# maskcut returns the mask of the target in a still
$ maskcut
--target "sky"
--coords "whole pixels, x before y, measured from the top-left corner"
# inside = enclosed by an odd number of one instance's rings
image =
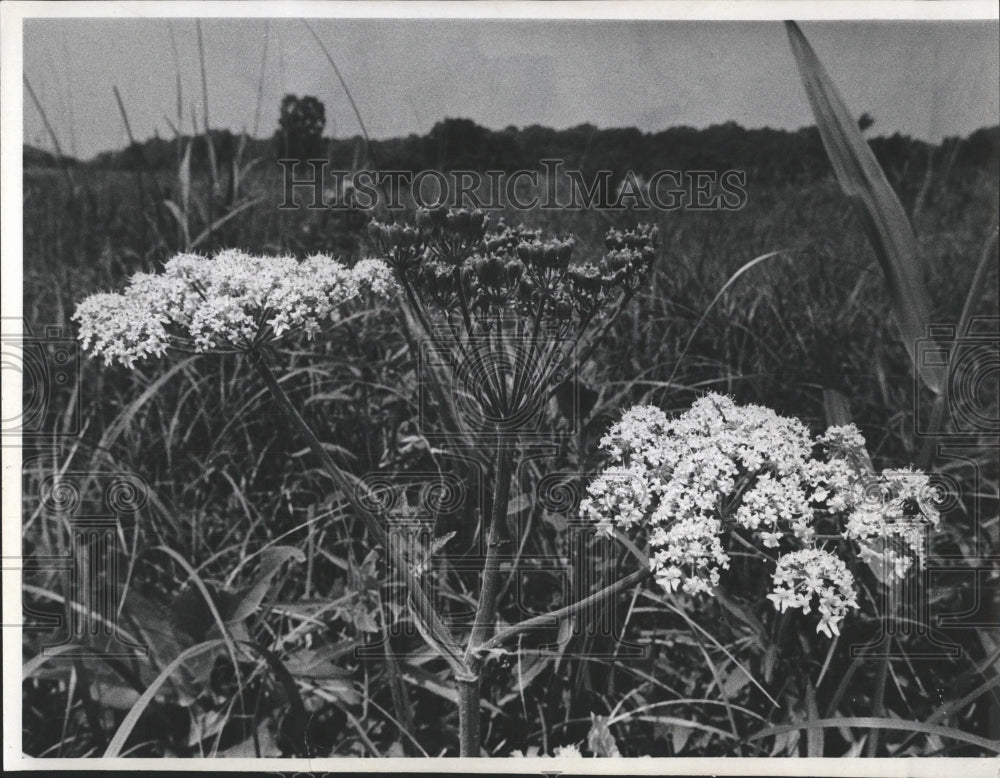
[[[426,132],[443,117],[464,117],[492,129],[539,124],[560,129],[588,122],[602,128],[633,126],[651,132],[678,125],[701,127],[733,120],[747,127],[797,128],[813,122],[781,22],[750,22],[317,19],[310,22],[342,72],[373,139]],[[83,158],[127,145],[127,136],[112,88],[118,86],[135,138],[171,137],[178,118],[176,80],[181,75],[181,129],[190,134],[194,114],[200,124],[204,115],[196,25],[193,19],[30,19],[25,22],[24,70],[65,152]],[[963,22],[870,21],[812,21],[801,26],[853,112],[875,116],[874,134],[902,133],[931,141],[1000,123],[1000,24],[995,20]],[[303,22],[293,19],[202,19],[201,27],[205,56],[210,126],[271,136],[277,126],[278,108],[283,94],[314,95],[326,104],[328,136],[356,135],[359,127],[332,67]],[[39,113],[26,92],[24,100],[24,141],[43,148],[53,149]]]

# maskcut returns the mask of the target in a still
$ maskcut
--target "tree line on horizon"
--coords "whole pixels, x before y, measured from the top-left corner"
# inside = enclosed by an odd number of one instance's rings
[[[167,139],[157,136],[121,150],[104,152],[85,162],[24,145],[24,168],[68,166],[110,170],[176,170],[183,152],[191,142],[191,170],[206,170],[213,156],[216,164],[229,165],[233,159],[329,159],[332,169],[353,170],[366,167],[387,170],[505,170],[538,169],[541,159],[562,159],[567,167],[592,176],[597,170],[611,170],[617,178],[629,171],[646,176],[660,170],[743,170],[755,182],[815,180],[831,172],[818,131],[814,125],[794,130],[745,128],[733,121],[700,129],[680,125],[656,132],[644,132],[634,127],[601,129],[589,123],[562,130],[536,125],[491,130],[465,118],[447,118],[437,122],[428,133],[372,141],[368,150],[361,135],[343,138],[324,137],[325,107],[315,97],[284,96],[277,130],[271,137],[258,139],[219,128],[204,134]],[[964,138],[950,137],[935,145],[899,133],[871,138],[869,142],[878,160],[891,177],[905,176],[943,151],[953,167],[985,169],[996,176],[1000,159],[1000,125],[977,130]],[[863,131],[875,122],[867,112],[858,119]]]

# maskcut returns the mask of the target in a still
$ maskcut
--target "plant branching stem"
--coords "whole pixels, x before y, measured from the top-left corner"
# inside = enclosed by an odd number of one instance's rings
[[[473,672],[469,678],[458,678],[460,756],[480,756],[480,679],[478,673],[479,664],[477,648],[484,640],[490,627],[496,620],[496,604],[500,581],[500,558],[499,549],[502,543],[502,525],[506,521],[513,471],[514,450],[509,442],[501,440],[497,447],[494,491],[486,553],[482,577],[482,584],[473,626],[464,656],[465,665]]]
[[[499,590],[501,561],[500,554],[513,477],[514,448],[509,441],[501,441],[497,447],[494,491],[481,590],[474,623],[464,656],[464,668],[456,668],[457,644],[414,575],[398,544],[391,543],[379,516],[364,505],[364,484],[338,466],[292,403],[259,351],[251,351],[251,361],[276,401],[352,506],[363,519],[373,536],[384,548],[391,564],[403,573],[410,595],[409,602],[425,625],[434,628],[431,638],[442,646],[455,671],[459,705],[460,756],[479,756],[481,752],[480,704],[481,696],[478,668],[483,652],[501,645],[515,636],[571,616],[647,579],[653,572],[647,568],[641,569],[584,599],[558,610],[522,621],[487,639],[487,634],[496,620],[496,603]]]
[[[482,644],[480,651],[486,651],[499,647],[516,636],[570,617],[599,603],[605,599],[640,583],[652,576],[653,572],[649,567],[638,570],[593,594],[583,599],[555,611],[530,618],[504,629]]]
[[[388,547],[386,530],[371,511],[361,504],[359,497],[359,481],[348,476],[335,462],[290,400],[261,354],[257,352],[251,354],[251,361],[265,382],[272,395],[287,416],[305,440],[328,474],[341,490],[354,509],[361,515],[367,527],[379,544]]]

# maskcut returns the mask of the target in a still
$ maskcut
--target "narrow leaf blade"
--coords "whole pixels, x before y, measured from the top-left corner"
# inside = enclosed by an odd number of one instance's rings
[[[826,151],[839,183],[845,194],[859,205],[864,216],[870,239],[886,279],[895,321],[901,338],[922,380],[937,395],[945,384],[943,370],[936,366],[921,365],[917,360],[917,342],[925,338],[930,308],[919,259],[915,235],[901,204],[827,72],[796,23],[787,21],[786,28],[792,50]]]

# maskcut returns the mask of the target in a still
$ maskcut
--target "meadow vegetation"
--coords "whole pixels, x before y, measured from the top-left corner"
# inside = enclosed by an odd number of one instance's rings
[[[885,611],[884,586],[871,567],[853,565],[862,605],[832,640],[801,612],[776,612],[766,597],[769,573],[737,552],[714,597],[693,602],[649,583],[621,591],[604,612],[611,634],[570,619],[526,635],[482,662],[482,747],[489,756],[552,754],[568,748],[599,756],[990,755],[1000,736],[997,658],[998,467],[995,434],[968,434],[950,449],[926,451],[915,419],[932,402],[897,335],[887,289],[863,222],[830,173],[815,129],[786,134],[727,127],[644,136],[635,130],[488,131],[451,119],[424,137],[375,144],[380,163],[412,169],[535,165],[543,157],[562,156],[568,167],[649,170],[642,148],[663,150],[656,165],[726,170],[747,162],[747,203],[736,211],[502,211],[490,218],[576,238],[576,256],[597,257],[609,229],[655,223],[660,247],[649,277],[615,321],[583,370],[576,396],[555,395],[541,425],[562,443],[517,470],[505,521],[521,533],[520,570],[501,577],[500,617],[508,624],[561,606],[624,577],[636,567],[628,552],[606,538],[589,538],[586,557],[573,551],[586,484],[607,462],[597,443],[627,407],[648,403],[676,416],[709,391],[775,409],[819,434],[831,424],[856,423],[878,468],[915,464],[946,479],[950,491],[929,547],[928,588]],[[316,756],[457,755],[457,694],[445,664],[414,631],[400,581],[388,579],[352,506],[282,415],[250,360],[239,354],[146,359],[129,370],[81,357],[78,380],[53,389],[44,423],[61,436],[27,441],[24,457],[24,555],[40,559],[73,556],[73,528],[52,497],[54,474],[72,482],[82,504],[99,503],[107,477],[138,477],[146,498],[118,507],[113,541],[115,608],[124,630],[151,648],[146,656],[46,658],[53,629],[25,630],[24,752],[38,756],[141,756]],[[215,150],[203,135],[146,145],[88,164],[68,164],[27,151],[24,178],[24,313],[27,330],[39,338],[52,325],[75,338],[71,314],[88,294],[119,289],[133,272],[157,272],[177,252],[233,248],[256,254],[333,254],[349,265],[374,253],[366,214],[276,208],[283,196],[274,148],[238,139]],[[446,610],[474,606],[480,495],[473,464],[426,437],[444,411],[420,393],[419,348],[397,305],[361,295],[322,338],[294,337],[278,352],[277,377],[338,467],[354,475],[456,473],[466,485],[461,501],[436,510],[429,547]],[[891,138],[872,142],[916,234],[934,323],[956,324],[982,266],[972,314],[998,316],[996,260],[987,261],[997,217],[997,128],[935,146]],[[69,570],[26,571],[26,619],[36,626],[65,611]],[[334,165],[368,162],[362,141],[328,141]],[[414,515],[427,507],[406,493],[396,507]],[[978,399],[995,403],[995,377]],[[557,569],[532,560],[569,559]],[[885,624],[906,625],[886,638]]]

